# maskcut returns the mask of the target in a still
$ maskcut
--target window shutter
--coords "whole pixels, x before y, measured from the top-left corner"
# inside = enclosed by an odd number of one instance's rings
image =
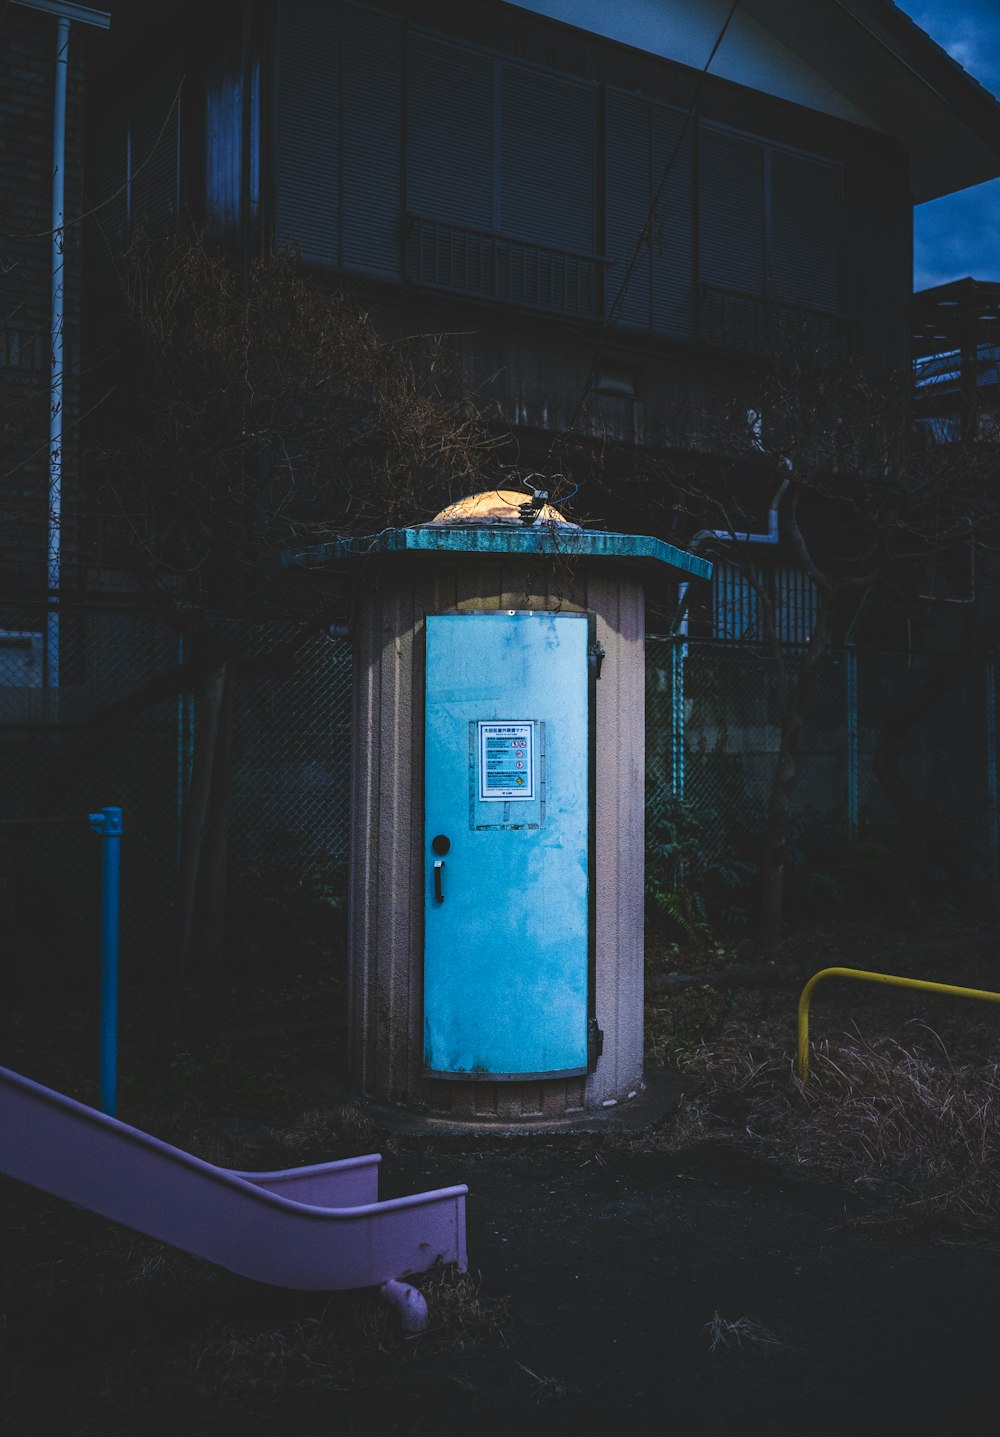
[[[507,62],[500,65],[501,107],[500,232],[514,239],[581,253],[594,253],[596,243],[595,92],[591,85]]]
[[[335,3],[323,6],[310,4],[305,0],[285,0],[281,7],[274,87],[274,142],[275,239],[278,248],[293,247],[306,263],[336,266],[340,261],[339,227],[340,157],[340,99],[341,6]]]
[[[489,57],[416,31],[410,40],[408,82],[408,209],[423,219],[485,231],[493,231],[493,63]]]
[[[684,133],[684,116],[666,106],[610,90],[607,99],[606,178],[608,255],[614,262],[608,274],[607,289],[609,305],[618,293],[639,235],[645,235],[623,300],[615,311],[616,323],[684,337],[693,330],[693,133]]]
[[[342,266],[397,279],[400,272],[401,174],[402,22],[396,17],[345,4],[343,37]]]
[[[652,328],[650,245],[645,239],[641,245],[626,286],[626,272],[648,218],[651,192],[650,107],[648,101],[610,89],[607,97],[606,179],[606,252],[611,264],[607,272],[606,297],[608,309],[617,302],[613,318],[618,325],[646,330]]]
[[[700,270],[703,283],[752,295],[763,295],[765,278],[765,153],[763,143],[705,124],[700,131]]]
[[[652,109],[652,192],[654,196],[663,176],[667,176],[654,211],[650,233],[652,264],[652,327],[656,332],[683,337],[691,335],[694,327],[694,259],[693,244],[694,130],[691,124],[684,131],[684,115],[656,104]]]
[[[771,153],[771,240],[769,286],[772,297],[789,303],[836,312],[839,308],[840,228],[840,175],[838,167],[804,156],[776,150]]]

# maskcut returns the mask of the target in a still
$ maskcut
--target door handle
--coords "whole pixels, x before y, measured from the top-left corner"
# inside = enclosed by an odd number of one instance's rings
[[[437,902],[444,902],[443,883],[443,875],[444,859],[439,859],[434,861],[433,867],[434,871],[434,897]]]

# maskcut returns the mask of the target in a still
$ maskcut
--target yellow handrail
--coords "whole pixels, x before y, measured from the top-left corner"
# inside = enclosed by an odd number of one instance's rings
[[[813,991],[820,982],[831,977],[909,988],[995,1003],[1000,1003],[1000,993],[843,967],[831,967],[819,971],[808,981],[802,991],[798,1006],[797,1050],[797,1071],[801,1080],[805,1081],[809,1074],[809,1008]]]

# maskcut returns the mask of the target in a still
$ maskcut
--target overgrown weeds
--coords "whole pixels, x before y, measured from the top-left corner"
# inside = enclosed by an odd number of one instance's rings
[[[687,1069],[703,1074],[707,1084],[698,1097],[683,1106],[673,1130],[673,1139],[688,1142],[726,1137],[782,1162],[788,1168],[820,1179],[844,1182],[882,1199],[879,1212],[867,1220],[909,1231],[935,1226],[981,1231],[1000,1230],[1000,1063],[989,1061],[956,1065],[942,1046],[937,1057],[891,1039],[857,1040],[822,1046],[813,1054],[810,1079],[804,1084],[793,1075],[790,1056],[764,1055],[734,1044],[703,1046],[687,1059]]]

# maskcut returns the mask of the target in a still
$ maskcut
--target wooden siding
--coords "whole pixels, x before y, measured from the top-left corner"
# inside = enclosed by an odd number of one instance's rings
[[[372,563],[356,580],[354,727],[356,736],[352,796],[349,1064],[354,1086],[376,1101],[420,1107],[462,1120],[518,1121],[528,1118],[557,1118],[639,1090],[642,1072],[643,911],[644,639],[643,594],[640,585],[618,566],[574,564],[562,559]],[[422,1077],[423,747],[423,619],[427,613],[510,608],[597,612],[597,636],[607,652],[597,692],[597,774],[595,807],[596,1015],[604,1034],[604,1055],[588,1078],[493,1083],[428,1080]]]

